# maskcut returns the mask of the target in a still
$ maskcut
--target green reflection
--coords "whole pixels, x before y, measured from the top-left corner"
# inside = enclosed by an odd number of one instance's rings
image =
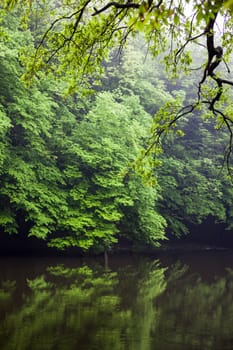
[[[147,350],[151,349],[151,335],[154,328],[159,319],[159,308],[155,307],[153,304],[157,297],[163,293],[166,287],[164,275],[166,269],[159,267],[158,261],[152,265],[150,264],[149,268],[145,277],[140,283],[138,287],[138,291],[132,310],[132,317],[130,327],[130,337],[131,343],[127,348],[138,350]]]
[[[3,281],[0,286],[0,305],[3,304],[4,304],[10,299],[11,299],[13,293],[15,289],[15,281],[11,281],[7,280],[8,281]]]
[[[50,349],[102,349],[107,350],[134,349],[150,349],[150,333],[156,319],[157,312],[153,307],[153,300],[165,290],[164,269],[157,263],[145,264],[137,271],[131,266],[117,272],[105,271],[101,268],[93,269],[87,266],[76,268],[69,268],[63,265],[48,268],[45,274],[33,279],[26,279],[28,293],[24,297],[18,308],[5,317],[3,324],[8,336],[4,338],[1,333],[2,345],[3,350]],[[125,291],[132,291],[133,286],[133,293],[129,294]]]
[[[233,337],[232,329],[233,319],[233,275],[229,271],[225,277],[216,278],[211,282],[205,282],[199,275],[186,273],[185,275],[172,281],[161,298],[157,299],[155,305],[160,305],[160,319],[155,331],[160,337],[153,337],[153,342],[152,349],[180,350],[187,349],[222,349],[232,349]]]
[[[51,266],[36,277],[24,279],[24,284],[8,280],[3,281],[0,285],[1,326],[0,331],[0,349],[7,350],[103,350],[167,350],[202,349],[221,350],[232,349],[233,299],[233,270],[228,270],[223,277],[214,279],[210,282],[204,280],[197,274],[190,273],[188,266],[178,263],[168,268],[162,267],[159,261],[147,261],[143,260],[135,265],[131,264],[118,268],[114,271],[106,270],[98,265],[91,267],[86,265],[72,268],[62,265]]]

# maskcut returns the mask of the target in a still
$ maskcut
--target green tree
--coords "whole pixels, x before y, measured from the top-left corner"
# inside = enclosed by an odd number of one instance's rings
[[[0,58],[1,98],[0,178],[1,184],[0,226],[8,233],[25,231],[44,240],[50,245],[62,249],[75,246],[84,249],[107,249],[122,235],[133,242],[155,244],[164,237],[165,221],[163,215],[176,234],[187,231],[183,218],[187,223],[200,222],[209,215],[215,216],[218,220],[232,222],[232,192],[225,179],[215,181],[220,165],[221,159],[209,159],[204,152],[208,146],[209,152],[216,154],[224,153],[223,146],[227,134],[213,131],[212,122],[202,122],[196,112],[193,122],[185,119],[186,108],[182,110],[182,103],[189,103],[190,111],[195,111],[192,103],[193,95],[187,89],[195,82],[179,79],[174,86],[166,79],[159,64],[149,56],[144,63],[145,54],[142,39],[138,39],[122,53],[121,59],[117,61],[113,51],[110,60],[101,62],[106,73],[102,77],[102,86],[96,85],[97,81],[85,79],[83,73],[80,77],[91,84],[96,91],[95,95],[80,98],[80,93],[64,96],[67,87],[61,65],[61,81],[55,81],[53,75],[37,77],[29,89],[19,80],[24,70],[18,60],[21,52],[31,47],[34,39],[38,42],[38,38],[49,18],[45,17],[35,29],[36,13],[30,16],[30,27],[34,32],[21,30],[18,14],[22,11],[3,15],[2,54]],[[153,142],[158,140],[158,136],[167,136],[172,150],[165,143],[164,166],[160,172],[159,184],[145,183],[145,179],[156,173],[155,167],[161,161],[150,157],[143,170],[144,181],[134,170],[132,164],[145,162],[143,156],[148,145],[148,136],[152,121]],[[185,136],[180,140],[169,131],[171,126],[184,130]],[[127,8],[110,5],[108,10],[122,11],[122,16]],[[57,6],[51,14],[51,21],[56,17]],[[50,68],[55,70],[57,62],[50,62]],[[105,10],[94,20],[102,17],[105,22]],[[53,25],[44,40],[52,35]],[[65,17],[54,24],[67,22]],[[39,15],[43,15],[43,7],[39,7]],[[83,13],[77,11],[78,21]],[[178,125],[181,114],[184,120]],[[217,146],[212,143],[218,137]],[[143,159],[138,159],[141,150]],[[161,187],[163,199],[159,197]]]
[[[162,130],[155,130],[155,134],[160,137],[162,132],[166,132],[173,122],[185,115],[201,107],[210,111],[215,117],[219,125],[224,124],[229,131],[230,137],[227,162],[230,171],[230,155],[232,147],[232,112],[230,99],[227,100],[227,88],[233,85],[233,82],[220,73],[216,71],[220,64],[227,61],[231,52],[232,38],[231,34],[232,18],[232,3],[220,0],[201,2],[191,2],[187,0],[175,2],[171,0],[166,2],[150,0],[125,2],[121,0],[113,2],[104,0],[96,4],[90,0],[83,0],[74,5],[72,1],[60,1],[56,3],[51,2],[48,20],[48,11],[44,11],[45,23],[49,22],[48,26],[29,59],[27,50],[25,59],[27,67],[27,74],[30,78],[41,70],[51,71],[59,77],[65,75],[69,82],[68,90],[85,89],[88,83],[97,84],[100,74],[103,70],[102,61],[108,57],[111,49],[117,47],[121,50],[129,39],[140,32],[144,37],[153,55],[157,56],[161,54],[168,67],[176,74],[189,69],[193,63],[192,56],[190,52],[190,47],[202,47],[205,60],[201,63],[202,71],[197,82],[197,95],[192,105],[173,111],[169,124],[163,124]],[[5,7],[10,8],[17,4],[22,4],[30,9],[29,13],[33,14],[38,11],[37,2],[21,0],[5,0]],[[222,35],[216,36],[218,20],[223,28]],[[167,114],[161,113],[160,117],[166,120]],[[222,21],[221,16],[227,18],[227,21]],[[21,11],[25,21],[27,16]]]
[[[69,197],[69,211],[65,219],[60,222],[62,229],[66,228],[66,232],[73,232],[74,238],[65,236],[52,239],[50,244],[59,246],[72,245],[78,245],[84,248],[98,245],[107,247],[116,241],[116,235],[119,231],[120,224],[124,235],[124,231],[130,232],[129,239],[152,243],[164,238],[165,221],[155,210],[155,204],[157,197],[157,191],[148,185],[144,185],[141,178],[133,174],[127,174],[138,154],[142,140],[146,132],[146,125],[149,124],[150,118],[141,108],[136,97],[131,97],[126,100],[123,96],[121,103],[115,100],[112,94],[106,92],[98,95],[95,103],[88,113],[79,124],[72,134],[72,143],[64,157],[72,160],[72,164],[68,163],[63,170],[68,181]],[[134,217],[134,228],[126,229],[126,222],[130,212]]]
[[[163,147],[164,153],[156,156],[162,160],[162,166],[155,169],[160,187],[160,194],[158,208],[159,212],[165,217],[169,227],[169,231],[178,236],[188,232],[188,227],[192,224],[200,224],[209,216],[214,217],[217,222],[224,222],[227,226],[231,225],[230,203],[232,203],[231,188],[227,183],[226,174],[223,168],[224,158],[224,149],[228,142],[228,135],[226,131],[216,129],[213,118],[202,118],[202,113],[195,112],[192,116],[187,116],[176,122],[173,126],[177,133],[169,132],[164,139]],[[141,40],[135,40],[134,45],[130,45],[122,53],[121,58],[117,60],[114,52],[106,67],[106,71],[101,88],[116,93],[120,91],[123,96],[137,95],[144,109],[151,114],[152,119],[158,128],[162,123],[167,123],[167,120],[158,119],[156,113],[153,119],[153,113],[160,112],[160,107],[166,103],[170,106],[176,97],[187,103],[193,100],[194,94],[191,89],[195,81],[195,74],[188,80],[178,78],[175,84],[168,80],[160,64],[152,59],[149,54],[145,60],[145,49]],[[138,223],[131,221],[135,214],[128,211],[122,227],[130,232],[132,226],[137,225],[134,230],[139,229]],[[140,193],[140,187],[135,187],[135,192]],[[145,208],[140,204],[140,210],[146,212]],[[200,61],[198,55],[194,55],[195,60]],[[150,213],[156,218],[156,212]],[[184,136],[180,137],[181,130]]]
[[[188,227],[192,224],[201,224],[208,217],[214,218],[216,222],[221,222],[226,224],[230,229],[231,223],[231,211],[229,205],[232,201],[232,197],[231,192],[232,188],[227,181],[227,175],[223,167],[224,159],[224,149],[227,142],[227,133],[216,129],[213,120],[209,120],[203,121],[200,115],[193,118],[184,119],[179,127],[183,130],[184,135],[181,139],[177,136],[171,137],[167,140],[162,157],[163,165],[159,170],[158,179],[162,189],[159,207],[159,210],[166,219],[172,233],[179,236],[183,233],[188,233]]]
[[[30,33],[24,33],[17,29],[20,21],[12,13],[5,20],[5,33],[7,37],[2,44],[4,55],[1,59],[0,72],[2,76],[2,131],[1,145],[2,151],[0,180],[1,184],[0,226],[8,233],[24,232],[45,240],[50,245],[62,249],[70,247],[104,249],[116,242],[120,225],[124,230],[123,223],[129,211],[135,218],[135,230],[127,229],[125,233],[129,239],[150,243],[155,243],[164,237],[165,220],[155,211],[158,192],[149,185],[145,185],[140,177],[134,173],[132,165],[143,146],[150,124],[151,117],[144,110],[140,104],[139,97],[132,94],[126,97],[120,91],[100,93],[94,98],[77,100],[76,96],[63,97],[64,82],[56,82],[50,77],[36,81],[29,89],[25,87],[19,77],[23,71],[18,61],[19,49],[30,44],[32,40]],[[138,194],[134,188],[139,188]]]

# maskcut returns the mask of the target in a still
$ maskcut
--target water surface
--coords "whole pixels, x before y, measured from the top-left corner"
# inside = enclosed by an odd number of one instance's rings
[[[158,258],[133,255],[127,256],[109,257],[109,268],[105,267],[102,259],[50,258],[0,258],[0,350],[7,350],[117,350],[194,350],[207,349],[218,350],[233,349],[233,253],[226,251],[204,251],[206,252],[173,253],[161,254]]]

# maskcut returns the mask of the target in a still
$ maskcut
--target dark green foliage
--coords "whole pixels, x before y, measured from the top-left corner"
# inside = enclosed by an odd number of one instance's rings
[[[163,166],[160,170],[159,175],[160,182],[162,189],[162,199],[159,206],[161,212],[165,217],[172,233],[178,236],[188,232],[187,226],[191,224],[200,224],[209,216],[215,218],[216,222],[222,222],[231,228],[232,216],[230,207],[232,206],[232,189],[231,182],[227,180],[227,173],[223,166],[224,160],[224,148],[227,142],[227,135],[224,131],[216,130],[212,120],[204,121],[197,115],[182,122],[183,138],[175,137],[166,144],[163,159]]]

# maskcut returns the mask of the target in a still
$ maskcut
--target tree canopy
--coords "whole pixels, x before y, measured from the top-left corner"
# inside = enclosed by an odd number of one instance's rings
[[[167,3],[105,2],[81,1],[77,4],[70,1],[7,1],[1,11],[0,108],[0,230],[9,233],[23,233],[45,240],[48,245],[62,249],[78,247],[83,250],[108,248],[120,237],[134,243],[157,245],[165,236],[166,225],[176,235],[187,232],[190,223],[200,223],[210,215],[232,228],[232,188],[227,185],[225,176],[219,178],[228,131],[230,138],[226,152],[226,157],[229,170],[232,138],[232,121],[230,81],[224,75],[224,69],[230,67],[231,63],[227,64],[230,33],[226,31],[221,36],[216,34],[216,22],[219,15],[223,26],[229,27],[231,19],[231,9],[211,2],[215,15],[207,15],[207,4],[171,1]],[[168,79],[160,60],[164,60],[177,79],[173,81]],[[221,39],[226,47],[223,56],[215,41]],[[213,57],[208,56],[210,43],[217,50]],[[21,76],[32,82],[29,87],[22,82]],[[216,132],[213,119],[217,122],[217,129],[224,125],[225,129]],[[162,138],[165,153],[161,154],[160,142]],[[191,68],[195,66],[200,68],[198,73]],[[177,139],[184,131],[185,137]],[[88,94],[92,88],[96,94]],[[224,12],[229,20],[225,23]],[[163,168],[158,169],[162,160]],[[208,57],[203,60],[205,51]]]
[[[26,79],[39,75],[44,71],[66,79],[68,91],[85,91],[90,85],[94,87],[98,85],[100,76],[104,69],[104,61],[108,60],[109,54],[114,49],[120,53],[129,40],[140,33],[148,45],[148,49],[154,56],[158,56],[165,62],[168,69],[173,75],[189,74],[195,69],[197,78],[195,83],[196,95],[191,103],[177,106],[172,105],[166,106],[168,113],[163,112],[160,116],[161,122],[154,126],[154,142],[156,143],[178,119],[203,107],[206,114],[214,115],[220,128],[223,124],[229,132],[229,142],[226,152],[227,165],[230,170],[230,155],[232,150],[233,128],[231,101],[232,95],[228,88],[233,85],[233,79],[229,78],[230,70],[228,63],[230,58],[232,43],[232,1],[214,0],[203,1],[175,0],[166,1],[161,0],[127,1],[100,1],[82,0],[77,2],[58,0],[42,2],[23,0],[5,0],[5,8],[9,9],[19,4],[24,6],[19,7],[18,11],[22,18],[22,24],[25,29],[34,26],[35,41],[31,48],[27,47],[25,51],[21,53],[21,58],[27,67]],[[194,62],[192,53],[194,49],[201,51],[202,59],[198,62]]]

